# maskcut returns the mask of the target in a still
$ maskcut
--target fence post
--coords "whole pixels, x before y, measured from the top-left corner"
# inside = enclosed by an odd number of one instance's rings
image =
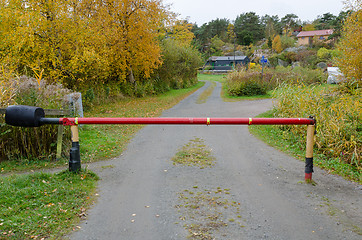
[[[78,125],[73,125],[71,126],[72,142],[72,146],[70,150],[69,170],[69,171],[74,172],[76,172],[80,170],[81,168],[80,153],[79,138]]]
[[[308,125],[307,128],[307,135],[306,150],[306,154],[305,173],[305,180],[307,183],[311,183],[312,181],[313,166],[313,152],[314,140],[315,128],[315,124],[313,125]]]

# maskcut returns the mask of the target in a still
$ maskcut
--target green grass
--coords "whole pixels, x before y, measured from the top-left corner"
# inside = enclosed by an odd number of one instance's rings
[[[1,173],[22,172],[32,170],[37,170],[50,168],[54,168],[67,165],[69,160],[64,158],[61,159],[57,161],[49,161],[48,159],[28,158],[29,159],[23,158],[25,159],[13,159],[9,161],[4,161],[0,162],[0,171]]]
[[[214,75],[210,74],[198,74],[198,80],[201,81],[214,81],[221,82],[221,83],[225,81],[227,75],[223,74]]]
[[[1,185],[0,190],[0,239],[58,239],[64,234],[70,231],[81,218],[85,216],[85,210],[94,200],[95,196],[96,182],[98,178],[95,174],[89,171],[82,171],[78,174],[71,173],[66,171],[56,174],[38,173],[27,175],[14,175],[0,178]]]
[[[301,144],[298,140],[298,136],[291,134],[285,127],[266,125],[255,125],[249,127],[250,132],[254,135],[268,144],[302,161],[306,160],[305,159],[305,144]],[[355,181],[362,184],[362,174],[358,170],[358,169],[349,164],[343,162],[338,159],[333,158],[329,158],[322,154],[314,154],[314,165],[326,170],[330,173],[339,175],[349,180]],[[269,111],[259,115],[256,117],[265,118],[274,118],[273,111]]]

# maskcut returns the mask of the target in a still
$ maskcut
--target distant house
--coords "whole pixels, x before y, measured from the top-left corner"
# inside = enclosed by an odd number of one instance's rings
[[[307,31],[302,31],[297,35],[298,41],[298,45],[310,45],[313,43],[313,39],[316,37],[318,40],[323,41],[327,40],[329,36],[333,34],[333,29],[329,29],[325,30]]]
[[[247,65],[250,61],[250,59],[246,56],[214,56],[209,58],[205,64],[204,69],[213,70],[219,71],[217,70],[223,71],[232,70],[234,65]]]

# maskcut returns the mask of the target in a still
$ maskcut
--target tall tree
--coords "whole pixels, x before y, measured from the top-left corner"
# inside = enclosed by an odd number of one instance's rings
[[[287,35],[292,34],[290,33],[294,31],[293,30],[297,28],[301,25],[299,19],[298,21],[299,17],[297,15],[293,14],[286,14],[281,20],[282,26],[285,34]]]
[[[261,22],[263,26],[265,29],[265,34],[266,38],[272,37],[271,38],[278,34],[282,34],[282,30],[280,21],[278,16],[276,15],[272,16],[266,15],[261,18]]]
[[[238,43],[244,45],[248,45],[251,43],[261,40],[264,36],[264,30],[260,22],[260,19],[258,15],[257,16],[255,12],[247,12],[249,13],[244,13],[238,16],[237,17],[234,24],[235,28],[236,36],[237,34]]]
[[[326,13],[318,17],[314,22],[314,24],[317,30],[330,29],[332,29],[336,26],[334,25],[337,18],[336,16],[330,13]]]
[[[361,32],[362,26],[362,0],[357,0],[349,6],[352,11],[345,21],[343,27],[342,33],[342,37],[338,45],[338,49],[341,51],[341,55],[337,60],[338,65],[342,71],[349,80],[355,80],[361,87],[362,81],[362,36]]]
[[[230,23],[228,19],[225,18],[223,19],[216,18],[218,19],[214,20],[213,20],[208,23],[208,24],[210,28],[212,38],[213,37],[218,36],[221,40],[226,41],[227,41],[228,36],[227,35],[227,30],[229,23]]]

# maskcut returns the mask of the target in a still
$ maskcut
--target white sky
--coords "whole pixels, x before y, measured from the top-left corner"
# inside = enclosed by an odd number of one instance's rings
[[[294,13],[303,21],[312,21],[317,18],[318,15],[322,15],[329,12],[337,16],[342,11],[344,6],[342,0],[260,0],[180,0],[164,0],[164,4],[172,4],[171,9],[174,12],[180,14],[179,19],[185,19],[188,17],[190,22],[195,23],[195,22],[200,26],[205,23],[209,22],[218,18],[226,18],[232,21],[240,14],[248,12],[256,12],[257,15],[262,16],[266,14],[271,15],[278,15],[280,19],[287,14]]]

